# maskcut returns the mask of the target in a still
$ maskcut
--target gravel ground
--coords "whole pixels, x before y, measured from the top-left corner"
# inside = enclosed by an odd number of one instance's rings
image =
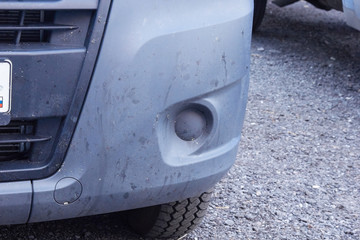
[[[301,2],[293,6],[282,9],[269,5],[263,24],[253,38],[251,83],[247,115],[236,164],[225,179],[216,187],[216,196],[206,220],[188,239],[265,239],[360,239],[360,63],[360,34],[346,26],[341,13],[316,10],[308,4]]]
[[[269,4],[263,24],[253,38],[252,55],[252,80],[250,88],[247,116],[236,163],[229,173],[216,188],[213,202],[205,219],[199,228],[184,238],[189,239],[360,239],[360,95],[360,33],[345,26],[342,14],[334,11],[328,12],[317,10],[303,2],[281,9]],[[0,227],[0,239],[138,239],[123,227],[117,214],[106,215],[63,221],[6,227]]]

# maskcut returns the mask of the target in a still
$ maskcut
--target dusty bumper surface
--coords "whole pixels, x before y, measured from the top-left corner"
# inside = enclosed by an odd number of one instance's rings
[[[226,4],[220,4],[216,1],[198,1],[194,3],[178,3],[174,1],[160,1],[159,5],[141,1],[114,1],[97,65],[84,107],[64,163],[59,172],[48,179],[33,181],[33,204],[30,222],[67,218],[128,209],[167,202],[195,195],[213,186],[230,167],[234,161],[245,111],[248,85],[249,52],[251,29],[251,3],[247,2],[230,1]],[[199,105],[211,114],[212,123],[207,135],[198,141],[186,142],[179,141],[174,134],[171,127],[177,114],[182,110]]]

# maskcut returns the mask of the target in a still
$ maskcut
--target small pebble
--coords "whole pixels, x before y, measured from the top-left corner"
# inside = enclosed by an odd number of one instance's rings
[[[225,224],[230,226],[234,225],[234,221],[230,220],[226,220],[225,223]]]

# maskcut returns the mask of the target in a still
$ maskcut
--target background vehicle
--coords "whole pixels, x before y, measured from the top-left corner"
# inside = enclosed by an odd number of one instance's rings
[[[267,0],[254,0],[254,7],[253,24],[253,30],[256,30],[260,25],[262,21],[265,14],[265,12],[266,8]]]
[[[316,7],[327,11],[333,9],[344,12],[346,19],[348,25],[360,31],[360,2],[355,0],[305,0],[310,3]],[[256,30],[260,25],[263,17],[265,13],[266,3],[267,5],[267,0],[254,0],[254,10],[253,29]],[[288,5],[300,1],[298,0],[274,0],[272,2],[280,7],[283,7]]]
[[[139,233],[154,237],[179,237],[194,228],[204,215],[211,196],[209,191],[231,167],[235,159],[246,107],[249,75],[251,28],[253,6],[252,1],[227,0],[222,2],[210,0],[188,1],[163,0],[159,1],[131,0],[61,0],[35,1],[0,1],[0,64],[3,89],[10,97],[3,96],[3,104],[8,107],[0,115],[0,224],[19,224],[70,218],[125,210],[129,225]]]

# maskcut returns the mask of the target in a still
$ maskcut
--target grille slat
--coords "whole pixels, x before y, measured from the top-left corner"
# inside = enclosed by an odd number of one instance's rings
[[[14,134],[12,135],[0,135],[0,146],[2,146],[8,144],[21,143],[25,143],[38,142],[47,141],[51,139],[51,137],[36,136],[27,134]]]
[[[0,149],[0,153],[7,153],[5,154],[14,153],[18,153],[19,152],[18,149],[19,147],[18,146],[14,146],[15,150],[11,150],[7,149],[3,150]],[[0,159],[1,161],[1,156]]]
[[[37,24],[19,25],[14,25],[2,24],[4,25],[0,25],[0,31],[15,31],[24,30],[28,31],[35,30],[72,30],[77,28],[76,26],[68,25],[50,24]]]
[[[17,44],[27,42],[49,42],[49,37],[52,31],[67,30],[72,30],[77,28],[76,26],[68,25],[64,25],[54,24],[54,17],[55,13],[54,11],[34,10],[0,10],[0,43],[4,43]]]

